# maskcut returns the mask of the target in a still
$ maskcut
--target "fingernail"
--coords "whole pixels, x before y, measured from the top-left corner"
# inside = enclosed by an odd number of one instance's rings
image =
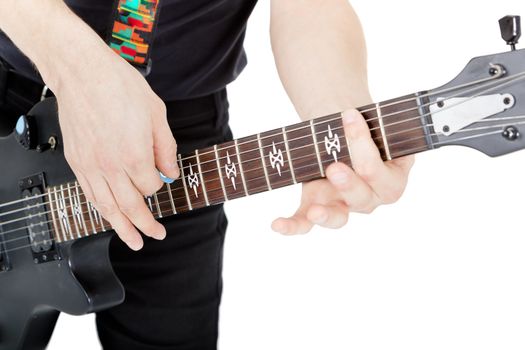
[[[336,172],[330,176],[331,181],[336,184],[342,185],[346,184],[348,181],[348,175],[343,172]]]
[[[166,232],[162,232],[160,233],[154,237],[156,238],[154,239],[160,240],[164,240],[166,237]]]
[[[129,245],[132,250],[137,251],[141,250],[143,247],[143,242],[138,241],[136,242],[130,242]]]
[[[327,219],[327,215],[325,214],[324,214],[312,219],[313,223],[318,224],[316,225],[321,225],[325,223]]]
[[[285,225],[281,224],[274,224],[273,226],[273,230],[276,231],[276,232],[284,235],[288,233],[287,232]]]
[[[357,119],[357,111],[353,110],[349,111],[344,112],[343,117],[343,123],[347,125],[354,123]]]
[[[175,180],[166,176],[161,172],[159,170],[159,173],[160,177],[163,182],[168,184],[172,184]]]

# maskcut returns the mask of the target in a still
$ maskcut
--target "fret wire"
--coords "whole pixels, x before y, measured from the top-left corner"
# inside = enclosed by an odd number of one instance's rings
[[[60,224],[61,230],[63,237],[63,241],[68,241],[68,240],[65,229],[64,228],[64,224],[62,216],[60,213],[60,207],[58,199],[57,189],[56,185],[53,189],[54,198],[57,210],[57,212],[58,220]]]
[[[86,206],[90,221],[93,233],[94,234],[98,233],[94,222],[93,219],[92,205],[87,199],[84,194],[84,198],[86,199]]]
[[[104,224],[102,220],[102,216],[101,215],[92,203],[90,201],[89,205],[93,214],[94,214],[95,220],[96,223],[98,224],[100,220],[100,225],[103,232],[107,231],[106,230]]]
[[[217,150],[218,146],[216,145],[214,145],[214,149],[216,162],[217,168],[222,189],[225,201],[228,201],[228,197],[227,192],[225,187],[224,182],[222,171],[219,159],[218,148]]]
[[[74,240],[72,229],[69,218],[66,201],[65,198],[63,185],[60,185],[60,203],[65,214],[64,217],[65,217],[66,225],[66,233],[68,233],[72,240],[73,238]]]
[[[52,217],[53,225],[55,229],[56,236],[60,238],[60,233],[56,222],[56,218],[53,206],[53,201],[51,195],[51,190],[50,187],[47,191],[48,199],[49,197],[49,204]],[[62,239],[59,240],[62,242]]]
[[[321,157],[318,145],[315,128],[314,125],[313,120],[314,119],[310,120],[310,125],[312,136],[316,154],[318,161],[320,172],[322,177],[325,177],[324,169],[322,164]]]
[[[263,166],[263,169],[267,185],[268,190],[271,191],[272,189],[268,174],[268,170],[267,170],[265,158],[261,141],[260,134],[257,134],[257,140],[261,157],[261,161]]]
[[[173,214],[177,214],[177,212],[174,201],[172,191],[171,186],[168,182],[167,184],[168,194],[170,199],[170,203],[172,208]]]
[[[285,127],[282,128],[282,133],[284,141],[286,152],[288,158],[291,176],[294,184],[297,184],[297,182],[293,165],[292,161],[291,154],[288,141],[287,134]]]
[[[181,172],[182,178],[181,176],[181,180],[183,184],[187,202],[188,203],[188,207],[190,211],[193,210],[192,204],[190,199],[186,183],[185,175],[184,174],[184,170],[182,162],[181,156],[179,153],[178,158]]]
[[[238,140],[236,139],[235,138],[234,143],[236,150],[236,155],[238,160],[240,173],[246,196],[248,196],[250,195],[248,191],[244,174],[244,172],[240,155],[238,144]]]
[[[353,163],[352,155],[351,151],[349,138],[347,137],[344,131],[345,127],[344,128],[343,112],[341,112],[340,115],[341,122],[343,126],[340,128],[343,130],[343,134],[346,136],[344,138],[346,143],[350,164],[349,162],[350,167]]]
[[[378,102],[376,105],[377,117],[380,127],[380,129],[384,146],[386,155],[388,160],[392,160],[389,147],[384,125],[383,118],[380,105]]]
[[[428,114],[425,110],[425,102],[422,100],[423,98],[422,94],[419,92],[415,94],[416,98],[416,102],[419,116],[424,134],[426,135],[426,139],[428,146],[429,144],[430,149],[434,149],[433,138],[430,134],[431,134],[430,124],[434,124],[428,122],[429,118]]]
[[[65,195],[64,193],[64,189],[63,185],[60,185],[60,192],[61,198],[60,198],[62,206],[63,206],[65,214],[65,218],[67,226],[67,231],[72,239],[74,239],[74,234],[70,219],[69,218],[69,213]]]
[[[154,193],[153,196],[157,211],[157,214],[159,218],[161,218],[163,217],[159,204],[157,193]]]
[[[73,199],[70,187],[70,183],[67,183],[67,191],[69,198],[74,225],[76,229],[78,238],[81,238],[80,231],[77,222],[77,217],[75,214]]]
[[[210,206],[210,204],[207,193],[206,187],[203,176],[201,167],[199,155],[199,151],[197,150],[195,150],[196,160],[200,178],[201,180],[202,186],[202,190],[204,197],[206,205],[206,206]]]
[[[84,235],[87,236],[89,235],[85,218],[84,211],[82,207],[82,201],[80,195],[79,189],[79,185],[77,181],[75,181],[75,189],[76,201],[78,202],[79,210],[81,214],[83,227],[82,227],[84,231]]]

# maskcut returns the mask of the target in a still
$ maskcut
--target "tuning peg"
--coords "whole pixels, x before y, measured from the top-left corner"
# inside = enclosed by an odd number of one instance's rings
[[[509,16],[502,17],[499,21],[502,39],[506,41],[507,44],[511,46],[512,51],[516,50],[516,45],[521,36],[521,23],[520,16]]]

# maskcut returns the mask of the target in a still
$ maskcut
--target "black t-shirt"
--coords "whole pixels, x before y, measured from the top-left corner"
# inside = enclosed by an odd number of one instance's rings
[[[247,20],[258,0],[160,0],[160,16],[151,54],[153,64],[151,73],[147,78],[154,91],[162,98],[166,100],[180,99],[201,96],[217,91],[235,79],[246,65],[246,57],[243,46]],[[112,22],[112,10],[115,0],[65,0],[71,9],[105,39]],[[0,32],[0,56],[26,75],[39,79],[31,64],[4,34]]]

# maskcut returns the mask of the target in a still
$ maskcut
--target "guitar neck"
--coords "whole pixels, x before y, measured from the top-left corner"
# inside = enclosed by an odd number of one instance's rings
[[[154,196],[144,198],[150,210],[157,219],[201,208],[299,183],[310,181],[324,177],[326,168],[334,162],[342,162],[352,167],[352,160],[344,133],[341,113],[308,121],[250,136],[199,150],[190,155],[180,155],[178,160],[182,176],[171,184],[166,184]],[[382,157],[386,161],[434,148],[427,101],[424,92],[358,108],[367,122]],[[54,236],[58,243],[85,237],[112,229],[110,224],[102,218],[93,206],[88,203],[77,182],[48,188],[47,194],[53,225]]]

